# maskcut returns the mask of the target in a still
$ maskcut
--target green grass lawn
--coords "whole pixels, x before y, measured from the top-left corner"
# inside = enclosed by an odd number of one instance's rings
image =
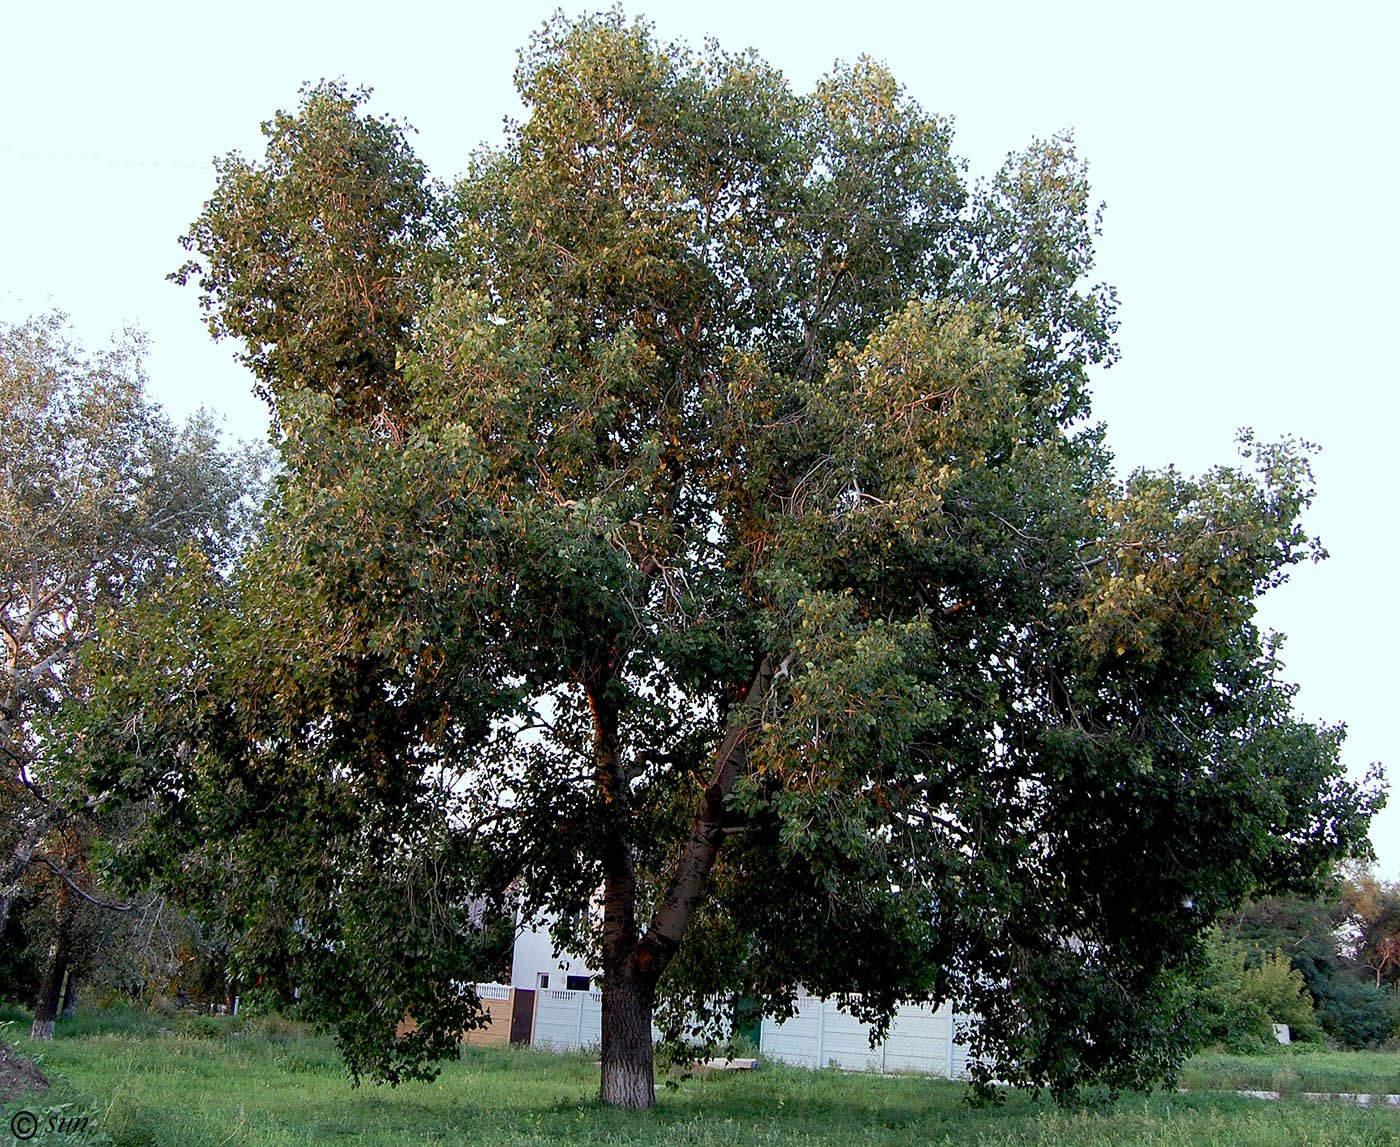
[[[351,1089],[332,1044],[285,1023],[96,1016],[73,1021],[46,1047],[15,1041],[26,1054],[38,1054],[55,1085],[47,1099],[22,1106],[42,1115],[47,1107],[91,1120],[87,1132],[40,1135],[31,1142],[113,1144],[128,1147],[328,1144],[402,1146],[422,1144],[655,1144],[670,1147],[729,1144],[937,1144],[1053,1147],[1311,1145],[1318,1147],[1400,1144],[1400,1112],[1315,1104],[1301,1099],[1267,1103],[1220,1094],[1136,1096],[1105,1106],[1066,1110],[1016,1094],[994,1109],[969,1109],[962,1085],[909,1077],[871,1077],[766,1066],[755,1072],[701,1074],[661,1089],[658,1107],[647,1113],[617,1112],[596,1102],[597,1066],[586,1056],[470,1049],[434,1083]],[[1400,1069],[1400,1056],[1353,1057],[1332,1053],[1282,1054],[1253,1061],[1270,1079],[1285,1066],[1302,1080],[1375,1080],[1389,1090]],[[1192,1087],[1249,1087],[1235,1061],[1219,1057],[1194,1061],[1188,1072]],[[13,1104],[0,1127],[0,1144],[6,1135]],[[1319,1090],[1380,1090],[1372,1087],[1328,1087]]]

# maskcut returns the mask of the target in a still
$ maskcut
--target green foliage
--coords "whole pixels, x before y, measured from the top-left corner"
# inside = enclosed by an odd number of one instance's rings
[[[1400,1003],[1393,993],[1384,991],[1369,983],[1352,979],[1340,979],[1329,986],[1330,990],[1319,1002],[1319,1019],[1325,1033],[1339,1045],[1350,1048],[1375,1048],[1392,1039],[1400,1028]]]
[[[3,934],[0,938],[0,1000],[32,1002],[42,973],[42,960],[36,945],[31,944],[27,926],[28,900],[21,896],[12,908]]]
[[[1350,953],[1339,949],[1339,936],[1347,935],[1346,919],[1367,919],[1356,912],[1373,912],[1383,921],[1383,900],[1367,899],[1360,880],[1318,895],[1259,898],[1224,919],[1232,949],[1253,966],[1269,953],[1281,953],[1302,979],[1316,1004],[1316,1020],[1328,1039],[1347,1048],[1375,1047],[1392,1038],[1400,1013],[1394,994],[1376,986],[1373,972]]]
[[[965,188],[947,124],[917,106],[870,60],[837,69],[804,97],[757,56],[666,44],[618,14],[548,23],[523,54],[516,82],[530,114],[442,200],[397,126],[363,114],[360,97],[323,85],[269,125],[265,160],[229,159],[188,243],[215,333],[239,337],[286,434],[263,541],[225,580],[197,561],[103,657],[104,702],[87,726],[93,791],[152,798],[151,832],[122,859],[186,891],[221,886],[248,976],[336,1025],[353,1070],[391,1079],[424,1073],[480,1012],[467,984],[489,964],[491,913],[547,910],[604,973],[603,1096],[629,1106],[651,1102],[650,1017],[661,993],[669,1029],[735,990],[782,1015],[803,983],[882,1023],[901,998],[949,999],[976,1015],[980,1076],[1048,1086],[1065,1098],[1082,1085],[1149,1086],[1184,1054],[1177,985],[1214,917],[1251,893],[1303,883],[1362,843],[1377,792],[1343,779],[1337,731],[1296,722],[1268,639],[1252,626],[1255,598],[1319,551],[1298,521],[1312,494],[1306,446],[1241,440],[1242,463],[1190,479],[1170,471],[1116,480],[1098,432],[1083,428],[1089,368],[1113,359],[1113,292],[1086,286],[1096,225],[1082,166],[1067,139],[1033,144],[983,188]],[[393,1035],[405,1012],[420,1024],[408,1040]]]
[[[405,147],[407,128],[392,121],[356,115],[370,92],[324,81],[304,90],[300,116],[280,113],[262,127],[268,141],[265,164],[251,164],[235,153],[218,162],[218,191],[182,243],[205,258],[188,263],[170,278],[180,283],[197,281],[212,335],[240,339],[246,348],[243,360],[258,378],[258,392],[276,412],[283,396],[304,389],[331,396],[348,419],[391,418],[402,399],[398,359],[435,264],[430,251],[443,222],[423,168]]]
[[[1289,1025],[1294,1039],[1304,1042],[1317,1042],[1321,1034],[1314,1014],[1313,1001],[1306,988],[1301,974],[1280,955],[1276,953],[1265,957],[1257,967],[1244,967],[1241,986],[1244,999],[1256,1003],[1271,1024],[1280,1023]]]
[[[141,338],[130,334],[105,351],[88,352],[72,340],[61,314],[0,327],[0,473],[0,626],[6,635],[6,655],[0,675],[0,751],[5,759],[6,853],[16,844],[10,833],[23,834],[31,819],[14,809],[32,785],[47,786],[56,737],[48,727],[64,700],[81,695],[86,680],[77,666],[77,652],[93,639],[99,618],[139,596],[169,572],[183,547],[196,546],[216,565],[230,560],[247,519],[255,459],[220,447],[217,427],[202,413],[177,429],[145,395]]]
[[[1294,1040],[1305,1044],[1321,1041],[1322,1032],[1314,1012],[1314,1003],[1301,974],[1278,952],[1258,957],[1239,941],[1227,940],[1218,930],[1212,933],[1207,947],[1203,972],[1197,978],[1193,1015],[1201,1030],[1201,1042],[1235,1051],[1264,1052],[1278,1047],[1271,1025],[1280,1023],[1289,1025]]]
[[[45,951],[61,977],[64,965],[85,974],[97,960],[98,906],[114,902],[99,888],[104,840],[130,830],[145,796],[107,801],[72,779],[72,755],[78,744],[68,719],[87,702],[93,682],[80,656],[96,642],[100,628],[120,633],[125,609],[154,594],[187,551],[216,568],[229,566],[250,528],[262,459],[256,451],[222,445],[218,428],[203,411],[176,427],[144,393],[143,340],[130,331],[106,350],[90,351],[76,343],[60,314],[0,327],[0,629],[5,641],[0,670],[0,941],[6,946],[0,960],[14,968],[17,943]],[[12,904],[25,907],[23,927],[12,928]]]

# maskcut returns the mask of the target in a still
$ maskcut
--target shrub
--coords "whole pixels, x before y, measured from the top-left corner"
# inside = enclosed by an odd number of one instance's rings
[[[1205,962],[1197,978],[1190,1007],[1198,1029],[1196,1038],[1200,1046],[1220,1046],[1238,1052],[1263,1050],[1276,1045],[1272,1027],[1273,1023],[1288,1023],[1296,1040],[1311,1042],[1320,1040],[1322,1035],[1304,978],[1281,954],[1273,953],[1260,958],[1238,941],[1226,940],[1218,930],[1209,940]]]
[[[1322,1028],[1331,1039],[1344,1046],[1352,1048],[1375,1048],[1383,1044],[1400,1029],[1400,1003],[1393,994],[1361,981],[1340,979],[1331,984],[1328,996],[1320,1000],[1318,1010]]]
[[[1278,952],[1267,956],[1256,966],[1243,968],[1239,984],[1240,994],[1244,1000],[1253,1002],[1265,1018],[1265,1036],[1272,1037],[1271,1024],[1282,1023],[1290,1025],[1294,1041],[1319,1042],[1323,1036],[1315,1014],[1314,1003],[1301,974]]]

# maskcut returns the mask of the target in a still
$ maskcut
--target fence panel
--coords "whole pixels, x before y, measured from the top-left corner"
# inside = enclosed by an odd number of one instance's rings
[[[804,995],[798,998],[796,1015],[782,1023],[764,1019],[759,1047],[767,1058],[809,1068],[835,1067],[846,1070],[919,1073],[954,1079],[967,1075],[967,1048],[956,1039],[956,1024],[966,1017],[957,1017],[946,1007],[935,1010],[926,1005],[904,1005],[899,1008],[884,1043],[870,1047],[870,1027],[839,1010],[835,1001]]]
[[[823,1001],[819,1066],[834,1067],[842,1070],[880,1072],[883,1068],[883,1047],[871,1047],[869,1026],[835,1007],[834,1003]]]
[[[601,992],[542,989],[537,992],[532,1042],[533,1046],[546,1047],[561,1051],[596,1046],[601,1043]]]
[[[802,994],[796,1002],[796,1011],[793,1017],[780,1024],[765,1018],[762,1022],[760,1037],[760,1051],[770,1059],[803,1067],[816,1068],[824,1065],[821,1056],[824,1010],[821,998]]]
[[[487,1012],[488,1023],[483,1027],[465,1033],[465,1042],[474,1046],[504,1047],[509,1045],[512,1010],[512,990],[509,985],[491,984],[476,984],[476,991]]]
[[[487,1012],[487,1024],[462,1034],[463,1042],[476,1046],[504,1047],[509,1045],[513,998],[513,990],[507,985],[477,983],[475,989]],[[417,1030],[417,1022],[409,1015],[399,1023],[396,1034],[400,1037]]]
[[[810,1068],[835,1067],[850,1071],[907,1072],[957,1079],[967,1074],[968,1049],[956,1039],[956,1024],[962,1019],[945,1007],[935,1010],[926,1005],[904,1005],[898,1010],[884,1044],[870,1048],[870,1027],[839,1010],[834,1001],[805,995],[798,996],[796,1014],[786,1022],[762,1021],[760,1051],[769,1059]],[[532,1045],[560,1051],[597,1047],[601,1042],[601,992],[548,989],[536,992]]]

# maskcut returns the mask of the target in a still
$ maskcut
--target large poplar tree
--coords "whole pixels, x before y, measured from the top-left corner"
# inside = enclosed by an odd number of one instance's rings
[[[238,340],[281,425],[283,468],[260,545],[229,582],[193,577],[107,665],[109,755],[92,779],[160,802],[150,854],[180,881],[217,873],[246,932],[246,966],[298,987],[340,1034],[352,1068],[392,1079],[424,1070],[472,1016],[481,901],[550,912],[563,942],[595,952],[603,987],[602,1098],[623,1106],[653,1103],[652,1021],[673,1032],[737,991],[780,1016],[803,984],[879,1021],[902,999],[945,999],[980,1017],[973,1038],[983,1077],[1074,1087],[1149,1083],[1179,1057],[1177,981],[1215,915],[1250,893],[1305,881],[1363,840],[1375,796],[1344,781],[1333,736],[1297,722],[1253,614],[1256,596],[1318,550],[1298,522],[1311,494],[1305,449],[1242,440],[1243,463],[1193,479],[1171,471],[1117,479],[1088,408],[1088,371],[1113,359],[1113,292],[1090,282],[1096,221],[1083,166],[1066,139],[1034,143],[985,184],[966,185],[947,122],[922,111],[876,63],[839,67],[804,97],[756,55],[687,50],[615,15],[550,22],[523,53],[516,79],[529,114],[450,191],[430,183],[400,124],[365,114],[362,93],[322,84],[268,124],[265,158],[230,157],[186,243],[212,331]]]

